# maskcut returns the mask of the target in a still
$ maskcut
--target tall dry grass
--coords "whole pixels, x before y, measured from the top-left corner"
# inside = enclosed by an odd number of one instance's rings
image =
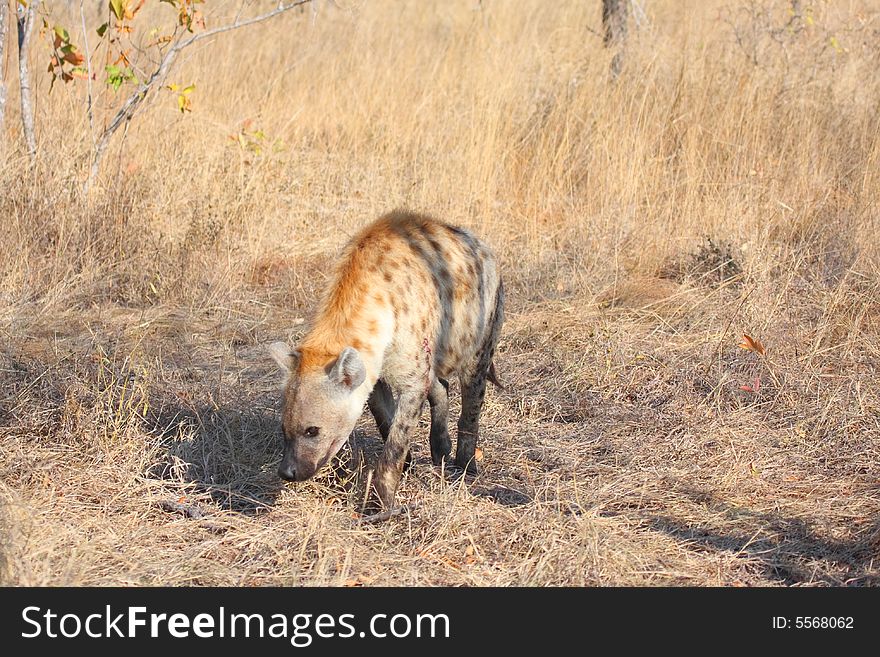
[[[412,583],[416,584],[877,583],[878,443],[878,223],[878,2],[808,2],[809,15],[792,18],[783,2],[649,2],[648,21],[630,35],[623,75],[611,82],[596,2],[344,0],[223,37],[194,51],[170,78],[197,86],[192,115],[179,115],[172,97],[159,94],[111,147],[96,190],[81,192],[91,145],[81,84],[54,87],[40,77],[37,113],[39,162],[29,167],[10,111],[0,145],[0,325],[3,337],[0,466],[4,503],[2,580],[11,583]],[[511,310],[498,362],[509,387],[487,401],[484,474],[475,482],[449,481],[418,460],[402,495],[423,505],[407,520],[364,529],[350,526],[357,503],[341,474],[283,491],[274,475],[276,377],[261,345],[297,334],[339,246],[362,224],[398,205],[424,211],[478,230],[501,254]],[[768,345],[765,358],[735,347],[743,331]],[[354,448],[376,451],[375,430],[366,421]],[[171,502],[198,506],[197,517],[175,515]],[[207,20],[220,22],[233,8],[217,2]],[[48,53],[35,46],[35,71]]]

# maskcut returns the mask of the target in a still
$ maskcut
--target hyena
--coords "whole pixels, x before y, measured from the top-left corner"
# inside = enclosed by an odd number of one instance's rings
[[[336,454],[351,434],[366,401],[385,442],[373,479],[381,504],[390,509],[409,451],[411,436],[427,399],[431,410],[430,447],[433,463],[439,465],[450,456],[451,443],[448,431],[448,379],[455,374],[461,383],[462,407],[458,428],[455,466],[474,474],[479,419],[488,380],[499,386],[492,361],[503,319],[503,289],[495,257],[487,246],[467,231],[418,214],[395,210],[367,226],[348,243],[317,312],[300,344],[292,350],[282,342],[269,347],[274,357],[289,374],[284,396],[282,426],[285,438],[284,454],[278,472],[283,479],[302,481],[310,478]]]

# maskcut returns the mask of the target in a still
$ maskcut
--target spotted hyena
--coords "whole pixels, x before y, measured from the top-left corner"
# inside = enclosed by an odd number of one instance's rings
[[[439,466],[452,452],[448,428],[448,378],[456,374],[461,382],[462,400],[455,465],[472,473],[476,471],[475,456],[479,420],[487,379],[498,385],[492,360],[503,319],[503,289],[495,258],[487,246],[467,231],[418,214],[394,211],[366,227],[349,242],[309,329],[295,350],[280,342],[269,347],[274,357],[289,374],[282,414],[285,448],[278,475],[289,480],[308,480],[339,451],[352,431],[367,401],[385,443],[374,477],[375,488],[384,507],[391,507],[408,454],[412,435],[426,398],[431,408],[430,446],[433,463]]]

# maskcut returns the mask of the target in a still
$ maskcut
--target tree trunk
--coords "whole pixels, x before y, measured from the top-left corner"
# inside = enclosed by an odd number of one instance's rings
[[[40,0],[31,0],[26,9],[18,5],[19,77],[21,103],[22,125],[27,150],[32,162],[36,156],[36,142],[34,130],[34,115],[29,72],[28,58],[29,48]]]
[[[7,39],[9,8],[9,0],[0,0],[0,136],[2,136],[4,121],[7,92],[5,77],[6,47]]]
[[[611,64],[611,74],[613,79],[618,77],[622,69],[623,63],[623,50],[627,35],[627,23],[629,7],[629,0],[602,0],[602,8],[603,40],[605,47],[615,49]]]

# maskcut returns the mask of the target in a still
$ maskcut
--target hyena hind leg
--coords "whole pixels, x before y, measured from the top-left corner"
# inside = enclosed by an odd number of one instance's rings
[[[489,321],[490,329],[477,353],[472,367],[467,368],[460,376],[462,392],[462,408],[458,423],[458,429],[455,465],[470,474],[476,474],[478,469],[474,459],[479,435],[479,420],[485,396],[487,380],[490,377],[497,382],[493,365],[493,356],[500,337],[500,331],[503,320],[503,309],[504,293],[500,282],[496,293],[495,306]]]
[[[437,378],[432,384],[428,397],[431,413],[431,425],[429,441],[433,465],[438,466],[448,459],[451,452],[451,442],[448,431],[448,381]]]
[[[455,465],[470,474],[477,474],[477,466],[474,458],[479,435],[479,419],[485,395],[486,385],[486,371],[479,371],[469,377],[461,376],[462,402],[461,414],[458,421],[457,443],[455,461]]]

